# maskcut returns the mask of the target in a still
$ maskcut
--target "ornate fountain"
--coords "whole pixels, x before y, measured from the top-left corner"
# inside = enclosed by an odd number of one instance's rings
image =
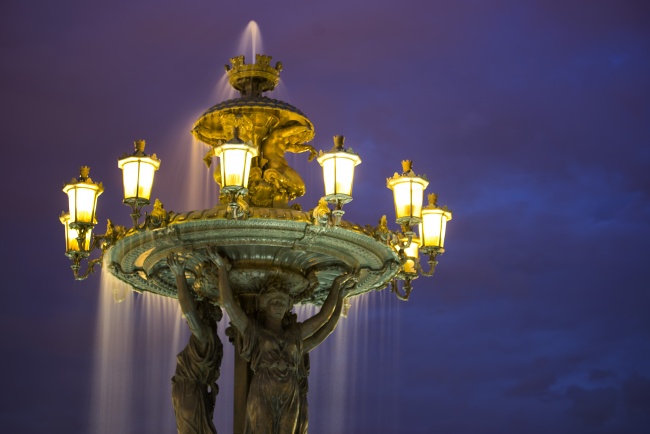
[[[96,221],[94,207],[103,187],[89,179],[88,168],[64,187],[70,198],[70,211],[60,217],[66,228],[67,254],[71,259],[75,278],[84,280],[98,264],[106,264],[111,273],[137,291],[145,291],[171,298],[179,298],[177,274],[169,258],[175,257],[174,264],[182,263],[186,281],[198,301],[207,301],[216,309],[223,305],[218,276],[221,271],[213,258],[224,258],[229,264],[229,280],[233,294],[247,314],[254,315],[259,307],[259,295],[271,280],[286,288],[294,304],[323,305],[337,276],[355,271],[357,283],[347,294],[348,299],[389,285],[400,299],[409,299],[412,280],[421,275],[431,275],[437,263],[436,256],[443,252],[445,226],[452,214],[445,208],[439,208],[431,194],[429,207],[422,207],[422,195],[428,181],[412,172],[411,161],[404,162],[403,172],[387,180],[388,187],[394,191],[397,220],[402,232],[389,230],[384,216],[377,227],[359,225],[343,220],[343,205],[351,200],[353,169],[362,160],[343,144],[343,137],[335,136],[335,145],[330,151],[318,153],[309,143],[314,137],[314,125],[299,109],[287,103],[263,96],[277,85],[283,64],[271,65],[271,56],[256,55],[255,63],[246,65],[244,56],[234,57],[226,68],[230,85],[240,93],[239,97],[216,104],[199,117],[192,130],[194,137],[206,145],[205,163],[214,169],[214,179],[221,186],[219,204],[209,209],[177,213],[165,210],[159,199],[141,223],[141,208],[149,204],[153,174],[160,164],[158,158],[144,154],[144,141],[136,142],[136,151],[119,159],[125,178],[125,203],[132,208],[133,228],[117,227],[109,221],[105,235],[90,235]],[[288,164],[284,155],[288,153],[310,152],[310,161],[316,157],[324,169],[326,195],[307,212],[293,201],[304,195],[306,186],[299,173]],[[235,432],[242,432],[246,398],[251,374],[249,362],[236,355],[235,372]],[[420,265],[419,252],[428,255],[429,271],[424,271]],[[80,263],[88,259],[88,270],[81,275]],[[89,213],[78,211],[87,202],[92,208]],[[89,259],[94,248],[100,251],[100,258]],[[421,223],[420,238],[412,229]]]

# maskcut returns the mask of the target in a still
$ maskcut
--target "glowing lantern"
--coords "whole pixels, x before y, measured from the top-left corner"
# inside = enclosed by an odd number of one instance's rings
[[[96,210],[97,198],[103,191],[103,185],[100,183],[94,183],[89,177],[89,167],[85,166],[80,168],[80,176],[78,180],[73,178],[69,183],[64,185],[63,190],[68,196],[69,202],[69,227],[73,229],[83,229],[92,228],[96,221]]]
[[[440,208],[437,205],[437,194],[428,194],[429,203],[422,211],[422,222],[419,227],[421,239],[422,248],[442,252],[444,251],[444,242],[446,231],[446,227],[447,221],[451,220],[452,214],[446,207]]]
[[[361,163],[360,157],[349,148],[344,150],[344,136],[334,136],[334,141],[335,145],[333,149],[327,152],[321,152],[317,160],[323,169],[323,174],[325,189],[325,199],[330,202],[338,202],[342,204],[346,203],[352,200],[352,190],[354,178],[354,172],[355,166]]]
[[[154,173],[160,167],[160,162],[155,155],[149,156],[144,153],[145,144],[144,140],[134,141],[135,151],[132,155],[124,155],[118,162],[118,166],[123,172],[124,199],[124,203],[130,205],[136,209],[149,204],[154,178]]]
[[[221,181],[221,189],[226,192],[231,193],[235,193],[246,194],[252,158],[258,155],[257,148],[250,142],[245,142],[240,139],[235,131],[234,137],[230,140],[214,148],[215,155],[220,158]]]
[[[416,176],[412,169],[412,160],[407,160],[402,162],[404,172],[401,176],[395,173],[393,177],[387,179],[387,187],[393,191],[396,214],[396,222],[401,225],[412,226],[420,223],[424,189],[425,189],[429,182],[423,177]]]

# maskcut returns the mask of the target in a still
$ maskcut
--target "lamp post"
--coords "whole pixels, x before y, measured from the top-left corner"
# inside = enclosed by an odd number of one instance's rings
[[[342,276],[354,274],[355,287],[346,289],[348,299],[388,286],[402,301],[410,298],[413,279],[433,274],[437,255],[443,252],[447,221],[452,217],[446,207],[438,208],[435,195],[430,197],[430,204],[423,208],[423,195],[429,180],[415,174],[410,160],[402,161],[403,172],[387,179],[387,187],[392,190],[397,223],[402,231],[389,230],[385,214],[377,227],[362,226],[343,220],[343,206],[351,201],[355,168],[362,160],[351,148],[344,149],[344,136],[334,136],[334,148],[319,154],[317,160],[323,169],[324,195],[313,209],[304,212],[298,203],[287,204],[305,193],[305,185],[297,171],[288,164],[284,153],[309,152],[312,157],[318,154],[308,142],[314,138],[314,125],[301,111],[287,103],[262,96],[277,85],[282,64],[270,65],[271,56],[256,55],[256,63],[246,64],[243,56],[234,57],[226,70],[231,85],[240,92],[241,97],[216,104],[201,115],[192,129],[192,135],[211,149],[203,160],[211,164],[213,155],[220,159],[214,177],[219,185],[221,202],[208,209],[175,213],[167,211],[157,198],[152,209],[140,225],[141,209],[150,204],[155,172],[161,167],[158,157],[144,153],[145,140],[135,141],[135,152],[117,160],[123,175],[124,203],[132,208],[133,228],[129,229],[108,222],[105,234],[91,235],[96,221],[96,204],[104,186],[89,179],[89,167],[82,167],[80,177],[63,186],[69,198],[69,210],[59,217],[65,228],[66,250],[76,279],[86,279],[97,264],[107,263],[109,272],[136,290],[178,299],[190,315],[197,312],[190,300],[206,302],[206,308],[220,313],[224,280],[232,286],[230,302],[226,308],[241,307],[237,321],[240,327],[247,322],[241,317],[258,318],[261,292],[270,286],[283,288],[283,298],[292,304],[331,305],[330,289],[338,286]],[[242,432],[251,368],[250,362],[236,355],[235,434]],[[428,256],[429,270],[424,272],[420,263],[420,252]],[[78,273],[82,259],[88,262],[86,274]],[[98,257],[90,257],[95,248],[100,250]],[[412,231],[419,225],[420,238]],[[192,276],[189,284],[184,276]]]

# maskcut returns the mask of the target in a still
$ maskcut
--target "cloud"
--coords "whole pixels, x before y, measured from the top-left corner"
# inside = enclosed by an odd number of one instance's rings
[[[550,393],[550,388],[556,381],[556,376],[550,373],[534,373],[529,376],[525,377],[514,386],[505,391],[505,396],[522,397],[547,397]]]
[[[572,401],[572,405],[568,412],[569,415],[580,420],[587,427],[592,428],[599,427],[604,425],[615,416],[618,397],[616,389],[612,387],[593,389],[589,390],[577,385],[568,386],[565,396]]]
[[[617,375],[613,372],[608,370],[597,369],[595,369],[589,372],[589,380],[595,382],[603,380],[614,377]]]
[[[634,416],[639,415],[645,416],[646,420],[650,418],[648,415],[648,411],[650,408],[650,379],[642,375],[636,373],[631,376],[623,383],[621,388],[623,401],[626,412]]]

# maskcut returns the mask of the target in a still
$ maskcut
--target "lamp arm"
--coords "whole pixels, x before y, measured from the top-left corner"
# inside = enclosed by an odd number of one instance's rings
[[[232,191],[228,192],[229,198],[229,211],[228,218],[232,219],[237,220],[247,219],[251,214],[247,203],[242,197],[246,194],[241,190],[239,191]]]
[[[425,272],[423,268],[422,267],[420,261],[416,262],[418,271],[422,276],[429,277],[433,275],[437,266],[438,262],[436,259],[435,255],[433,255],[428,257],[427,263],[428,263],[429,270]]]
[[[81,255],[75,255],[71,258],[73,262],[71,266],[75,280],[79,281],[84,280],[94,273],[96,265],[101,265],[103,258],[103,249],[102,254],[96,259],[89,260],[87,264],[86,271],[82,274],[79,273],[81,260],[85,258]]]
[[[87,250],[72,253],[68,255],[73,262],[71,266],[75,280],[84,280],[94,273],[97,265],[102,265],[104,253],[112,244],[113,241],[108,234],[103,234],[99,235],[93,235]],[[86,235],[88,229],[83,228],[79,230],[79,237],[77,237],[78,246],[84,246]],[[101,251],[100,256],[94,259],[89,259],[88,258],[91,252],[97,248]],[[80,273],[81,263],[83,259],[88,259],[88,260],[86,270],[83,274]]]
[[[404,293],[401,292],[397,283],[397,279],[393,279],[390,283],[390,287],[391,291],[396,295],[399,300],[406,301],[409,299],[412,289],[411,283],[412,279],[407,276],[404,280],[405,282],[403,287]]]
[[[415,233],[411,231],[407,231],[402,233],[407,237],[405,241],[396,241],[395,244],[396,246],[400,247],[400,250],[404,249],[410,246],[412,242],[415,235]]]
[[[139,220],[142,214],[140,212],[143,205],[131,204],[130,205],[133,211],[131,215],[133,222],[133,228],[138,232],[148,229],[157,229],[166,226],[169,222],[169,213],[165,210],[160,202],[156,200],[152,213],[145,212],[145,217],[143,222],[139,225]]]

